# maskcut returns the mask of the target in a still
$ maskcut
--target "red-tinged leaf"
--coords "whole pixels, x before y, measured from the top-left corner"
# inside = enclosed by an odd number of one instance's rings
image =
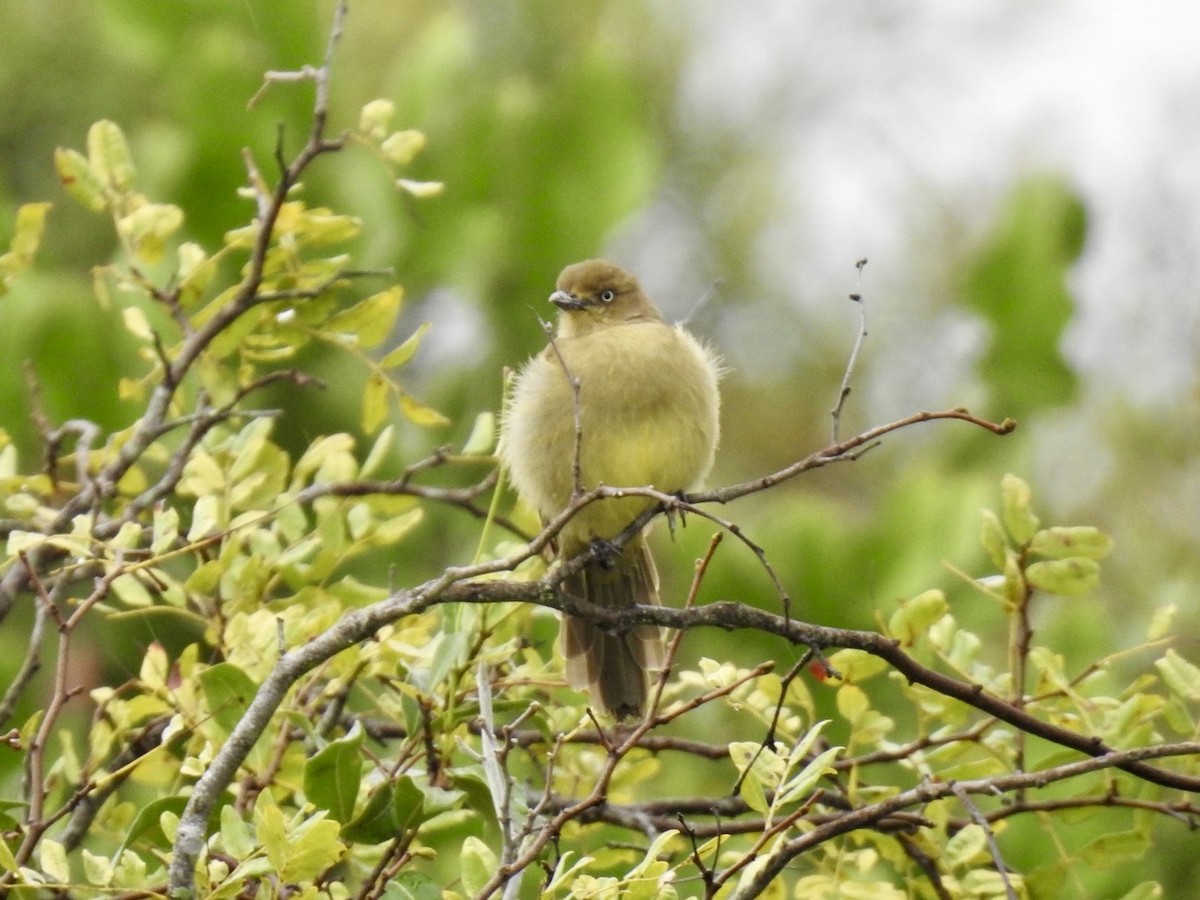
[[[70,196],[86,208],[94,212],[101,212],[107,207],[108,201],[103,183],[86,158],[77,151],[71,149],[57,148],[54,155],[54,162],[56,173]]]

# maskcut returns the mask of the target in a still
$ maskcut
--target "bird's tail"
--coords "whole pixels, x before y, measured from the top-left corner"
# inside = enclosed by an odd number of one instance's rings
[[[643,715],[647,694],[647,671],[662,669],[664,654],[661,628],[643,624],[621,632],[610,631],[579,617],[565,616],[562,631],[562,646],[568,683],[575,689],[589,691],[592,703],[618,720]],[[659,604],[657,571],[645,541],[640,535],[613,557],[592,563],[563,582],[563,591],[597,605],[618,609],[634,605]]]

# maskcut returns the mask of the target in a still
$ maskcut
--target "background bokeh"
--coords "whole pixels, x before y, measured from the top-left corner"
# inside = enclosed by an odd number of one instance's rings
[[[410,300],[397,340],[425,319],[435,324],[408,374],[413,391],[454,420],[443,430],[404,429],[404,458],[465,437],[477,412],[499,407],[502,367],[516,365],[545,340],[536,319],[562,265],[602,253],[636,271],[668,316],[689,320],[726,358],[724,436],[714,484],[746,479],[779,467],[829,442],[831,409],[859,319],[848,293],[864,295],[870,330],[841,427],[843,435],[920,410],[965,405],[983,416],[1019,418],[1019,432],[1003,440],[958,424],[927,425],[895,435],[854,464],[833,466],[723,510],[766,548],[804,617],[838,626],[871,627],[892,600],[935,586],[951,590],[959,617],[1005,641],[1004,624],[941,564],[982,573],[978,510],[996,505],[1000,475],[1011,470],[1032,483],[1044,522],[1096,525],[1117,539],[1099,591],[1082,599],[1042,601],[1036,634],[1076,666],[1140,643],[1155,608],[1174,603],[1179,651],[1195,660],[1200,610],[1200,166],[1200,8],[1180,0],[1145,9],[1104,2],[874,4],[633,2],[353,2],[334,70],[333,128],[351,127],[368,99],[393,99],[400,123],[429,135],[411,175],[446,182],[443,196],[418,203],[395,192],[378,164],[362,151],[320,160],[305,183],[307,201],[363,217],[359,262],[394,268]],[[330,3],[292,0],[151,4],[138,0],[9,0],[0,9],[0,238],[22,202],[55,201],[39,261],[0,302],[0,425],[16,440],[26,469],[38,465],[26,370],[33,371],[51,419],[85,416],[117,428],[137,414],[110,389],[121,375],[144,371],[117,318],[95,302],[89,270],[115,253],[110,224],[70,203],[50,162],[55,146],[82,146],[91,121],[113,118],[131,138],[143,191],[187,211],[187,237],[213,249],[253,212],[235,191],[244,180],[243,146],[268,170],[280,122],[287,147],[301,143],[312,87],[275,86],[250,110],[264,70],[296,68],[323,53]],[[330,383],[322,393],[268,398],[288,411],[276,434],[292,448],[333,429],[357,429],[359,372],[340,358],[308,360]],[[476,525],[452,516],[432,518],[420,549],[398,566],[398,578],[415,578],[470,553]],[[752,554],[727,544],[706,587],[707,598],[775,602]],[[1106,873],[1113,894],[1146,876],[1182,884],[1195,872],[1179,827],[1143,872]],[[662,553],[666,583],[680,586],[709,533],[696,525]],[[697,634],[687,652],[750,661],[787,649]],[[22,646],[16,616],[0,630],[0,648]],[[1149,654],[1113,666],[1145,667]]]

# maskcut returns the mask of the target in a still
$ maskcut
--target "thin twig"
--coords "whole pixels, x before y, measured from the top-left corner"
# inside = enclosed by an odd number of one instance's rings
[[[846,365],[837,400],[831,414],[831,441],[836,444],[839,440],[840,417],[846,400],[851,392],[851,381],[859,353],[867,334],[866,304],[861,293],[861,280],[863,270],[868,260],[863,258],[856,263],[859,281],[859,286],[855,293],[849,294],[849,299],[858,304],[860,313],[860,327]]]
[[[990,823],[965,791],[955,782],[950,782],[950,786],[955,796],[967,811],[970,817],[983,831],[994,863],[1004,886],[1008,900],[1017,900],[1017,895],[1010,881],[1007,868],[1005,864]]]
[[[572,398],[574,437],[572,468],[573,497],[579,497],[583,492],[581,455],[583,430],[582,425],[581,380],[573,374],[561,352],[554,334],[553,326],[539,317],[539,321],[549,341],[549,345],[558,361],[572,391]]]

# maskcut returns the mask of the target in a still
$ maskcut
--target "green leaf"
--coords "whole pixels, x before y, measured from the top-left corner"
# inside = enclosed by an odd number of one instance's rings
[[[341,738],[330,742],[307,761],[304,768],[304,788],[307,798],[320,809],[328,810],[333,819],[340,823],[348,823],[352,819],[361,781],[363,762],[361,751],[364,738],[364,733],[357,721],[348,734]]]
[[[102,182],[119,193],[126,193],[133,187],[135,174],[131,153],[123,132],[117,124],[108,120],[102,120],[93,124],[89,130],[87,140],[89,161],[93,169]]]
[[[254,850],[255,842],[248,826],[232,805],[226,804],[221,806],[220,815],[220,834],[225,851],[240,861],[250,857]]]
[[[837,771],[831,764],[842,751],[843,747],[830,747],[819,754],[799,772],[782,784],[774,805],[780,807],[806,799],[821,779]]]
[[[496,437],[496,426],[494,413],[486,411],[477,415],[471,431],[461,451],[464,456],[486,455],[491,453],[495,447]]]
[[[423,873],[405,870],[394,878],[390,879],[382,895],[383,900],[441,900],[443,894],[439,883]]]
[[[363,809],[357,816],[343,826],[341,833],[342,838],[355,843],[376,844],[395,838],[399,833],[395,823],[394,792],[392,783],[388,781],[380,784],[371,792]]]
[[[1038,529],[1040,523],[1038,518],[1031,510],[1032,494],[1027,483],[1015,475],[1005,474],[1001,484],[1003,520],[1009,534],[1015,543],[1023,546],[1030,541]]]
[[[498,857],[482,840],[474,836],[469,836],[464,841],[460,857],[462,885],[468,895],[476,895],[480,893],[498,867]]]
[[[425,797],[411,776],[404,774],[395,779],[392,802],[396,834],[417,827],[427,818],[425,814]]]
[[[197,675],[209,710],[214,720],[227,734],[233,731],[251,702],[257,690],[257,684],[241,669],[232,663],[222,662],[201,671]]]
[[[120,849],[124,850],[134,843],[148,843],[153,847],[164,851],[170,849],[172,840],[162,829],[164,814],[177,818],[183,814],[188,798],[184,796],[170,796],[156,799],[139,808],[138,813],[125,836]]]
[[[390,424],[384,427],[376,439],[361,467],[359,477],[365,479],[373,476],[386,459],[392,450],[396,428]]]
[[[1043,557],[1054,559],[1062,559],[1070,557],[1086,557],[1092,559],[1100,559],[1106,557],[1111,551],[1113,544],[1112,539],[1097,528],[1086,526],[1054,527],[1038,531],[1031,540],[1029,547],[1030,552]]]
[[[1164,681],[1170,690],[1184,699],[1194,702],[1200,701],[1200,668],[1183,658],[1173,649],[1168,649],[1162,658],[1155,661],[1155,665]]]
[[[430,328],[432,323],[424,322],[407,339],[383,357],[379,362],[382,367],[390,369],[398,368],[410,361],[415,354],[424,335]]]
[[[1040,590],[1065,596],[1075,596],[1080,595],[1094,588],[1099,582],[1099,564],[1091,558],[1078,557],[1033,563],[1025,571],[1026,579],[1030,585]]]
[[[1087,864],[1098,869],[1109,868],[1128,863],[1142,862],[1150,845],[1148,837],[1142,831],[1127,831],[1106,833],[1097,838],[1083,848],[1080,855],[1082,860]]]
[[[350,307],[331,316],[321,329],[328,332],[356,335],[358,346],[373,347],[385,340],[391,332],[402,306],[403,288],[398,285],[371,296]]]
[[[56,148],[54,156],[54,162],[56,173],[70,196],[86,208],[94,212],[102,212],[107,206],[109,201],[105,192],[104,184],[83,155],[72,149]]]

